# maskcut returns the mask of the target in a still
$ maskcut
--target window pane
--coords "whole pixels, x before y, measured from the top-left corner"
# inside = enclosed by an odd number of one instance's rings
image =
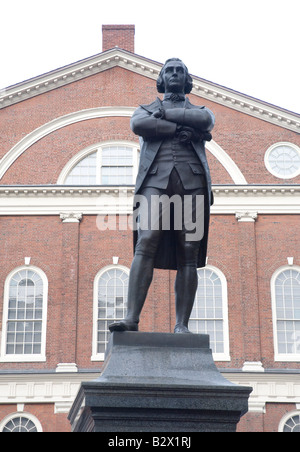
[[[284,426],[283,432],[300,432],[300,416],[296,415],[287,420]]]
[[[268,163],[271,169],[276,176],[284,178],[291,178],[295,176],[299,173],[300,169],[300,153],[298,149],[293,147],[289,145],[278,145],[269,153],[268,158]]]
[[[92,153],[84,158],[74,167],[72,169],[65,180],[65,184],[72,185],[93,185],[97,184],[108,185],[131,185],[134,183],[133,179],[134,167],[134,149],[126,146],[107,146]],[[97,168],[98,161],[101,165],[101,168]]]
[[[200,334],[210,334],[210,344],[211,348],[214,353],[224,353],[224,330],[223,311],[222,284],[220,278],[214,271],[207,269],[198,270],[198,287],[192,312],[190,319],[189,327],[192,332]]]
[[[6,339],[6,354],[41,354],[42,302],[41,294],[43,293],[42,286],[42,281],[39,275],[35,272],[31,270],[23,270],[13,277],[10,282],[8,316]],[[39,331],[38,335],[33,335],[33,331]],[[39,294],[39,300],[35,299],[38,292]],[[39,285],[39,290],[36,289],[37,282]]]
[[[103,185],[131,185],[133,182],[133,167],[122,167],[112,166],[108,167],[102,166],[101,172],[102,182]]]
[[[119,166],[123,165],[128,166],[133,165],[133,149],[129,147],[121,146],[109,146],[111,147],[106,147],[102,149],[102,165],[107,166],[105,165],[114,166],[112,165]]]
[[[37,428],[35,424],[30,420],[25,417],[19,416],[9,421],[4,427],[2,431],[5,432],[37,432]]]
[[[100,278],[98,282],[98,311],[97,334],[97,353],[104,353],[109,337],[110,333],[108,328],[110,324],[118,320],[122,320],[126,315],[128,280],[128,274],[124,270],[118,269],[112,269],[105,272]]]
[[[97,183],[96,179],[97,167],[97,152],[94,152],[86,157],[77,164],[70,172],[66,179],[65,184],[72,185],[94,185]]]
[[[299,297],[300,285],[300,272],[289,269],[280,273],[277,277],[275,283],[275,288],[277,323],[277,338],[278,352],[285,354],[300,354],[300,301]]]
[[[121,146],[110,146],[102,149],[102,157],[101,180],[102,185],[133,185],[133,149],[129,147]]]

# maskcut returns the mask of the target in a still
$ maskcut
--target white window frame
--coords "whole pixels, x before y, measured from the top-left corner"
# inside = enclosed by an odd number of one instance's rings
[[[57,181],[57,185],[66,185],[66,181],[69,174],[78,163],[90,154],[97,152],[97,171],[96,175],[97,181],[97,185],[103,185],[100,184],[101,178],[101,166],[102,160],[101,156],[102,154],[101,149],[107,147],[118,146],[132,148],[133,150],[133,181],[131,185],[135,185],[135,181],[137,174],[138,170],[139,158],[138,159],[140,147],[138,143],[130,141],[126,141],[106,141],[91,145],[77,153],[65,166],[62,171]]]
[[[115,269],[123,271],[128,274],[128,278],[130,273],[130,269],[124,266],[118,264],[116,265],[110,265],[103,268],[99,271],[95,277],[94,281],[93,294],[93,329],[92,350],[92,354],[91,361],[104,361],[105,357],[105,353],[98,353],[97,348],[97,338],[98,330],[97,326],[98,320],[98,288],[99,280],[103,274],[110,270],[114,270]]]
[[[17,411],[6,416],[0,423],[0,432],[3,432],[3,430],[7,423],[16,418],[22,417],[26,418],[34,423],[37,430],[37,432],[43,432],[43,429],[41,424],[39,420],[32,414],[27,412],[22,412],[24,411],[19,412]]]
[[[300,157],[300,148],[296,144],[288,142],[277,142],[269,147],[266,152],[265,154],[264,161],[266,167],[269,172],[277,178],[285,180],[292,179],[300,175],[300,169],[299,167],[298,171],[291,175],[287,176],[279,175],[271,166],[269,162],[269,157],[271,152],[278,147],[283,146],[287,146],[293,148],[299,155]]]
[[[295,416],[300,416],[300,410],[294,410],[296,411],[292,411],[285,414],[280,421],[278,428],[278,432],[283,432],[286,422],[290,419]]]
[[[277,315],[276,295],[275,288],[275,282],[280,273],[284,272],[286,270],[295,270],[300,272],[300,267],[295,265],[291,266],[287,265],[279,268],[275,271],[271,278],[271,297],[272,309],[273,331],[274,355],[274,362],[300,362],[300,353],[294,354],[287,354],[279,353],[278,348]]]
[[[212,271],[220,278],[222,290],[222,302],[223,324],[223,329],[224,353],[213,353],[213,359],[216,361],[231,361],[230,353],[229,336],[229,332],[228,309],[228,296],[227,281],[225,276],[222,271],[218,268],[211,265],[206,265],[203,269],[199,268],[198,270],[205,270]]]
[[[48,280],[46,274],[41,269],[34,266],[22,266],[17,268],[16,268],[10,272],[6,279],[4,289],[4,295],[2,331],[1,345],[0,362],[46,362],[46,340],[47,318],[48,292]],[[9,296],[10,282],[13,276],[17,273],[25,270],[34,271],[40,276],[43,282],[43,301],[42,324],[41,353],[39,354],[6,354],[6,348],[7,330],[8,318]]]

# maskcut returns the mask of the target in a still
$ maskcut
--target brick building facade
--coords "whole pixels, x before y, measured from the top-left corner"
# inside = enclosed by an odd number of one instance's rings
[[[134,26],[103,26],[103,51],[97,55],[13,86],[0,93],[0,338],[0,431],[11,431],[22,423],[26,431],[71,431],[67,416],[81,381],[95,378],[100,372],[108,337],[107,323],[123,317],[128,279],[132,256],[132,232],[129,226],[133,191],[139,156],[139,141],[129,128],[130,117],[138,104],[151,102],[157,95],[155,82],[162,65],[134,53]],[[300,121],[299,115],[193,76],[194,87],[189,97],[193,104],[208,106],[217,117],[212,139],[206,146],[211,171],[215,201],[212,211],[207,266],[199,271],[199,286],[190,325],[194,332],[209,332],[216,365],[230,381],[254,387],[249,403],[249,411],[238,426],[238,431],[299,431],[300,415]],[[175,324],[174,292],[175,272],[156,270],[141,321],[141,331],[172,332]]]

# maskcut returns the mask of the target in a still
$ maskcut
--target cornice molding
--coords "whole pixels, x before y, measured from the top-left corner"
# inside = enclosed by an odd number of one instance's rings
[[[110,50],[80,61],[29,80],[7,88],[0,91],[0,109],[4,108],[37,95],[41,94],[101,72],[117,66],[121,67],[152,79],[156,80],[161,69],[162,64],[123,50],[116,47]],[[230,108],[290,130],[300,133],[300,115],[251,97],[214,83],[208,81],[196,76],[192,76],[193,80],[193,88],[192,93],[197,96],[220,104]]]
[[[99,376],[99,372],[80,373],[76,372],[67,372],[63,373],[53,373],[45,374],[41,373],[31,374],[21,373],[17,374],[13,373],[8,373],[0,375],[0,404],[41,403],[50,403],[55,404],[55,412],[68,412],[72,404],[82,382],[85,381],[93,380]],[[299,374],[291,372],[279,374],[273,373],[236,372],[232,371],[223,373],[224,377],[235,384],[252,387],[253,391],[250,396],[249,403],[249,410],[253,412],[264,412],[266,403],[300,403],[300,389]]]
[[[130,215],[132,211],[134,186],[121,187],[113,186],[93,186],[87,187],[79,186],[45,185],[43,186],[0,186],[0,215],[4,216],[11,215],[54,215],[69,214],[96,215],[119,214]],[[213,187],[215,202],[211,209],[212,214],[225,214],[236,215],[238,219],[243,217],[251,221],[255,220],[246,213],[265,214],[300,214],[300,185],[217,185]]]

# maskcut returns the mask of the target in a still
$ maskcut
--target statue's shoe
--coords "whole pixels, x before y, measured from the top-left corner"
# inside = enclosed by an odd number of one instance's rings
[[[174,333],[188,334],[192,334],[186,326],[182,324],[177,324],[176,326],[175,324]]]
[[[128,331],[138,331],[138,323],[133,322],[129,322],[125,320],[122,321],[113,323],[114,324],[109,325],[109,330],[112,332],[117,331],[121,332]]]

